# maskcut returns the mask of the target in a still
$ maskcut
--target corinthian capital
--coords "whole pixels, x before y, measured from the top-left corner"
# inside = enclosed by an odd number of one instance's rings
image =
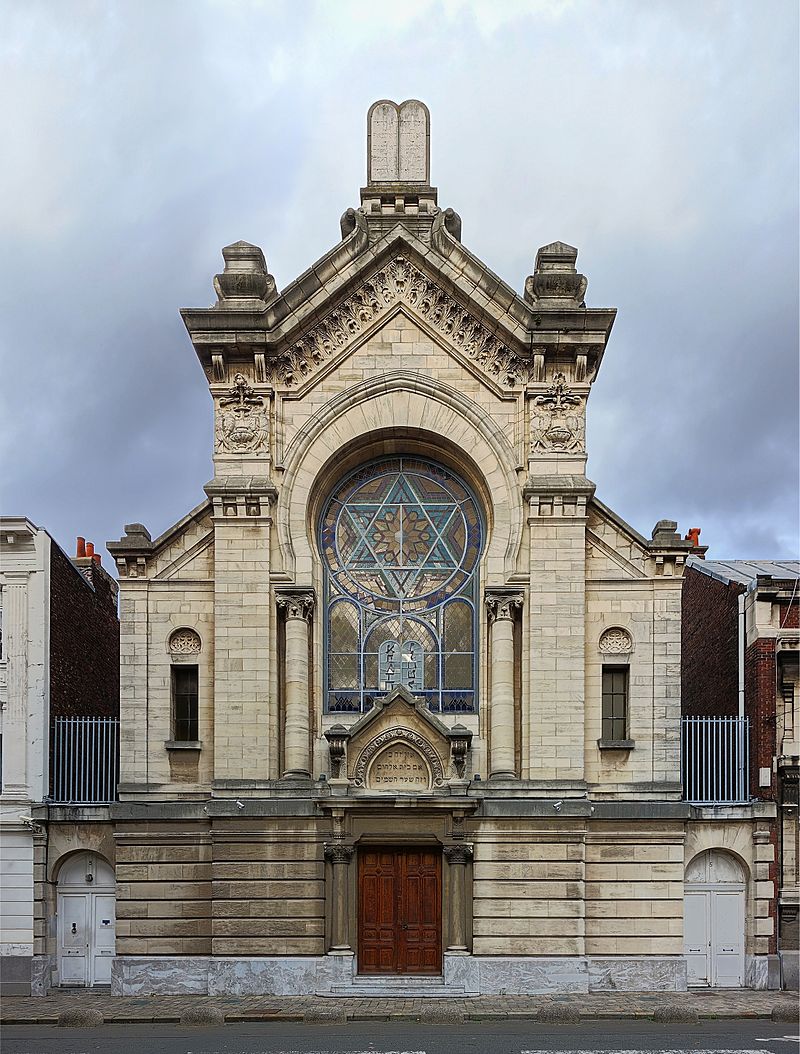
[[[494,622],[503,619],[513,620],[515,610],[522,607],[524,598],[522,593],[493,592],[486,592],[485,601],[490,620]]]
[[[340,843],[325,843],[324,848],[324,856],[333,863],[348,864],[353,856],[355,851],[353,846]]]
[[[294,592],[278,593],[276,597],[276,603],[279,610],[283,611],[286,619],[301,619],[307,621],[311,618],[314,609],[315,599],[313,591],[298,591]]]
[[[443,852],[448,861],[451,865],[466,864],[470,861],[473,855],[473,848],[471,844],[467,843],[460,843],[443,847]]]

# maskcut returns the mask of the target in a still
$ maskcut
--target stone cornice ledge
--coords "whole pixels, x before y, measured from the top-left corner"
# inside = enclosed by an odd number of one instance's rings
[[[559,494],[584,495],[592,499],[596,489],[595,484],[583,475],[566,474],[562,475],[530,475],[526,480],[523,487],[523,497],[527,499],[538,496]]]

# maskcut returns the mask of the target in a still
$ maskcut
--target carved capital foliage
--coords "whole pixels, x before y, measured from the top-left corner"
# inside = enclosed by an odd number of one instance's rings
[[[544,393],[535,397],[532,402],[530,437],[531,454],[546,452],[583,452],[585,448],[585,414],[584,399],[572,391],[567,384],[565,375],[559,372],[554,375],[551,385]]]
[[[443,853],[450,865],[465,865],[473,858],[473,848],[471,844],[467,843],[460,843],[455,845],[443,846]]]
[[[338,351],[347,347],[375,319],[399,302],[407,304],[473,364],[505,387],[513,387],[526,381],[530,364],[508,348],[474,316],[405,257],[400,255],[369,279],[300,340],[276,360],[273,373],[274,383],[291,387],[311,375]]]
[[[524,602],[524,597],[522,593],[486,592],[485,601],[489,618],[493,622],[503,619],[513,620],[515,616],[515,611],[521,608]]]
[[[354,847],[340,843],[325,843],[324,848],[324,857],[335,864],[349,864],[354,854]]]
[[[297,619],[309,621],[313,613],[315,598],[313,592],[309,591],[289,593],[279,593],[276,597],[277,608],[282,611],[286,620]]]

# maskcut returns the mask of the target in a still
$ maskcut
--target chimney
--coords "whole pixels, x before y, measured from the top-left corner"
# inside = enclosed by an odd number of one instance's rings
[[[77,541],[76,558],[86,558],[86,545],[85,538],[78,536]]]
[[[686,535],[686,539],[690,541],[694,547],[699,546],[699,537],[701,533],[701,528],[690,528]]]
[[[101,567],[102,561],[102,557],[100,553],[95,553],[92,558],[95,564]]]
[[[94,557],[94,543],[90,541],[86,542],[85,551],[85,556],[91,559]]]

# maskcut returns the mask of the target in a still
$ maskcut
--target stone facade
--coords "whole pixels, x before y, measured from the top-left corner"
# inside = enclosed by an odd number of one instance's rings
[[[585,307],[586,280],[576,269],[577,250],[559,241],[542,247],[520,297],[463,246],[459,215],[440,206],[428,170],[429,117],[423,104],[382,102],[368,114],[368,180],[358,207],[341,216],[342,241],[279,294],[259,248],[241,241],[224,249],[215,307],[182,314],[209,387],[214,415],[214,472],[203,503],[155,540],[140,523],[109,545],[120,575],[122,764],[119,805],[115,807],[118,935],[113,981],[117,992],[343,992],[374,981],[358,972],[369,899],[362,865],[367,851],[410,868],[420,846],[438,863],[432,931],[443,952],[436,967],[448,992],[516,992],[684,987],[683,886],[691,811],[680,799],[681,582],[688,555],[701,550],[666,519],[645,539],[600,502],[586,474],[585,413],[616,312]],[[396,684],[386,653],[377,653],[384,690],[350,710],[331,692],[328,618],[333,556],[323,556],[322,517],[337,486],[382,460],[432,464],[432,479],[455,480],[479,507],[480,554],[472,612],[474,665],[468,703],[427,705],[424,694]],[[196,667],[196,741],[176,741],[176,667]],[[606,734],[602,686],[615,669],[627,684],[623,734]],[[363,542],[391,549],[393,536],[372,529]],[[174,634],[193,642],[189,653],[169,647]],[[413,646],[403,660],[417,672]],[[415,972],[411,956],[398,971]]]

